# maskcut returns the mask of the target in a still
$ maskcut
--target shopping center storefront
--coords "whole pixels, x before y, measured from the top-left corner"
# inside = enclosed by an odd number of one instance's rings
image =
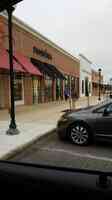
[[[41,92],[39,96],[41,97],[41,102],[48,102],[52,101],[57,100],[63,95],[62,92],[62,88],[63,88],[61,84],[65,78],[65,77],[54,65],[46,63],[47,62],[43,62],[34,58],[31,58],[31,61],[34,66],[38,68],[43,75],[42,79],[41,80],[39,85],[41,86],[40,88]],[[34,103],[36,103],[35,101]]]
[[[13,62],[14,70],[14,93],[15,105],[22,105],[26,104],[31,105],[32,103],[32,77],[37,77],[35,78],[42,77],[42,76],[41,72],[31,64],[31,63],[27,58],[22,55],[17,53],[18,52],[14,52]],[[10,106],[10,81],[9,70],[10,72],[9,63],[9,54],[7,50],[3,48],[1,48],[0,51],[0,108],[9,108]]]
[[[79,60],[58,46],[24,23],[17,18],[13,17],[13,43],[14,47],[15,77],[14,85],[15,91],[15,99],[16,105],[29,105],[59,100],[64,100],[64,89],[67,84],[70,89],[73,93],[77,93],[79,96],[79,80],[80,64]],[[0,100],[1,104],[0,107],[8,107],[10,103],[10,96],[8,88],[7,100],[4,96],[5,91],[4,90],[5,86],[9,88],[9,72],[8,57],[7,60],[7,67],[1,63],[0,66],[0,70],[4,71],[4,76],[0,73],[0,88],[2,87],[0,94]],[[0,53],[2,58],[1,48],[8,49],[8,37],[6,37],[8,32],[7,21],[7,16],[0,16]],[[67,80],[65,79],[67,75]],[[2,83],[5,82],[5,84]]]

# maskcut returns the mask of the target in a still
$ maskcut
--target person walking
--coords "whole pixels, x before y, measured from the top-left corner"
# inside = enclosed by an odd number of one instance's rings
[[[64,92],[65,100],[67,101],[69,97],[69,92],[68,88],[65,88]]]

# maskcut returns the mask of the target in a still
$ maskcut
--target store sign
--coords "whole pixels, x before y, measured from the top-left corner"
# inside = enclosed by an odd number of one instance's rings
[[[39,55],[48,59],[52,60],[52,55],[50,54],[45,50],[40,49],[34,46],[33,49],[33,53]]]

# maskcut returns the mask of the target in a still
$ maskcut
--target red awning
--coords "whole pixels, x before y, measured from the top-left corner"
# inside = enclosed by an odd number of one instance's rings
[[[18,63],[22,65],[26,72],[31,73],[29,74],[35,75],[42,76],[41,72],[38,70],[40,69],[38,69],[31,63],[29,59],[20,53],[18,52],[14,52],[14,57]]]
[[[10,69],[9,60],[9,56],[8,52],[4,49],[0,50],[0,69],[10,70],[8,69]],[[22,68],[22,66],[13,59],[14,70],[17,72],[25,72],[24,68]]]

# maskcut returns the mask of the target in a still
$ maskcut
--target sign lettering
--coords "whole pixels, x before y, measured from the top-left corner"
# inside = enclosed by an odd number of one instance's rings
[[[34,46],[33,49],[33,53],[34,53],[41,56],[46,58],[52,60],[52,55],[47,52],[46,50],[42,50]]]

